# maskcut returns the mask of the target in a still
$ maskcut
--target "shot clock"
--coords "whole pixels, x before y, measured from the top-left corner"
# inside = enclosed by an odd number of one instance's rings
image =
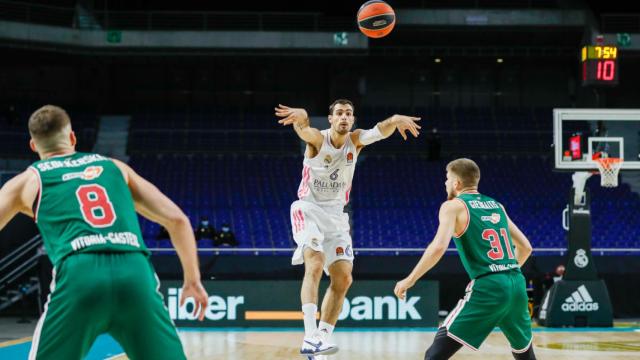
[[[602,45],[589,45],[583,47],[581,51],[582,81],[582,85],[618,85],[618,49],[616,46]]]

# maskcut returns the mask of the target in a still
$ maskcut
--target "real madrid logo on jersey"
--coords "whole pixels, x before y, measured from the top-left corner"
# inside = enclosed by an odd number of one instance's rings
[[[324,159],[324,163],[325,163],[324,167],[327,168],[328,168],[332,161],[332,157],[330,155],[326,155]]]

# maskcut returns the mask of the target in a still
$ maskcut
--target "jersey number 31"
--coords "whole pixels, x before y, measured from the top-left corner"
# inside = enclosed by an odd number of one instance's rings
[[[500,260],[504,258],[504,253],[501,241],[498,232],[494,229],[485,229],[482,233],[482,238],[490,242],[492,249],[487,252],[488,257],[493,260]],[[500,228],[500,234],[504,240],[506,247],[509,259],[514,259],[514,256],[507,232],[506,228]]]

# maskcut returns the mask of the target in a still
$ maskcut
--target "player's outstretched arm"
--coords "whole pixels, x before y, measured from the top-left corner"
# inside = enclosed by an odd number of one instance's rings
[[[509,217],[506,212],[503,205],[503,209],[507,217],[508,223],[509,232],[513,242],[514,242],[516,254],[516,258],[519,266],[523,265],[531,254],[533,249],[531,243],[521,230],[517,226]]]
[[[358,129],[352,133],[352,140],[356,146],[360,148],[391,136],[396,129],[397,129],[405,141],[407,139],[406,131],[409,131],[416,138],[419,134],[419,129],[421,128],[416,122],[421,119],[418,117],[413,117],[402,115],[394,115],[389,118],[376,124],[373,128],[368,130]]]
[[[284,125],[282,126],[292,125],[295,131],[302,140],[318,149],[322,147],[323,137],[318,129],[310,127],[310,122],[306,110],[302,108],[293,108],[280,104],[275,109],[275,115],[281,118],[278,123]]]
[[[38,187],[37,176],[32,170],[26,170],[8,181],[0,190],[0,230],[19,212],[23,213],[29,216],[33,217],[33,213],[31,207],[37,195]]]
[[[201,321],[204,319],[205,311],[208,304],[208,296],[201,283],[195,239],[191,225],[189,220],[179,207],[151,183],[139,175],[125,163],[115,160],[114,161],[123,173],[130,189],[135,205],[136,211],[148,219],[160,224],[166,228],[180,260],[184,274],[183,292],[180,301],[181,306],[188,297],[193,297],[196,304],[194,311]]]
[[[398,282],[394,290],[395,295],[400,299],[404,299],[406,295],[406,291],[410,288],[428,271],[437,264],[446,251],[448,247],[455,230],[456,219],[459,213],[464,210],[464,206],[461,202],[449,200],[442,204],[439,213],[439,226],[436,234],[433,240],[426,249],[422,257],[411,273],[404,279]]]
[[[419,130],[421,127],[416,123],[422,118],[396,114],[385,120],[378,123],[377,125],[382,135],[386,138],[392,135],[395,130],[396,130],[400,133],[404,140],[408,140],[407,139],[406,131],[409,131],[416,138],[419,134]]]

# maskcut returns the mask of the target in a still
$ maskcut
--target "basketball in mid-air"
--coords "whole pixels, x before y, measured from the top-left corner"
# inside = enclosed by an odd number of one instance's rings
[[[357,16],[357,20],[360,31],[370,38],[381,38],[389,34],[395,26],[395,13],[392,7],[382,0],[370,0],[363,4],[358,11]]]

